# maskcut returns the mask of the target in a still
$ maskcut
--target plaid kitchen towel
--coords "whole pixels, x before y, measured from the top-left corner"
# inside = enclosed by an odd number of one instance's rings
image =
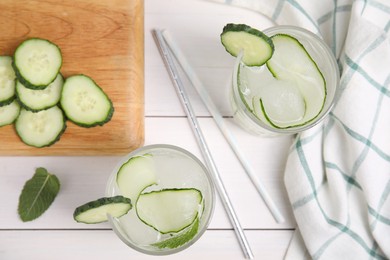
[[[301,26],[319,35],[324,39],[336,56],[340,69],[341,78],[339,96],[333,110],[323,123],[298,135],[291,148],[285,170],[285,184],[297,224],[297,228],[285,258],[294,259],[312,258],[318,259],[390,259],[390,36],[390,0],[317,0],[214,0],[223,3],[248,8],[266,15],[277,24],[285,24]]]

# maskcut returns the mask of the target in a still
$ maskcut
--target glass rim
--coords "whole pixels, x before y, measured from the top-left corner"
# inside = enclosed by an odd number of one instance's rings
[[[127,161],[132,157],[140,154],[140,153],[154,149],[165,149],[174,151],[182,154],[188,157],[201,167],[204,174],[207,180],[208,185],[210,188],[210,195],[211,199],[209,203],[210,205],[209,213],[206,215],[201,217],[204,221],[203,227],[199,228],[197,233],[191,240],[180,247],[166,250],[155,250],[157,251],[150,250],[140,247],[135,244],[130,242],[122,233],[120,230],[120,226],[114,222],[111,218],[107,219],[114,232],[120,240],[128,246],[137,251],[149,255],[153,255],[158,256],[169,255],[177,253],[182,251],[193,245],[196,241],[200,239],[207,229],[212,219],[215,208],[216,194],[214,182],[210,172],[206,166],[193,154],[187,150],[178,146],[169,144],[152,144],[150,145],[146,145],[132,151],[121,158],[110,174],[107,181],[105,195],[108,196],[112,196],[111,193],[112,184],[117,172],[123,164]]]
[[[251,112],[247,108],[240,94],[238,82],[238,75],[242,64],[244,67],[248,67],[242,63],[242,55],[238,55],[235,61],[233,69],[233,80],[232,78],[233,97],[234,101],[239,108],[250,120],[254,124],[259,127],[264,129],[269,132],[275,134],[295,134],[311,128],[323,121],[324,119],[329,113],[334,106],[339,89],[340,75],[338,69],[338,65],[335,57],[328,45],[317,35],[306,29],[301,27],[290,25],[276,25],[263,30],[263,33],[267,35],[272,35],[276,33],[282,33],[282,31],[293,31],[297,33],[303,34],[314,39],[323,49],[327,55],[329,67],[335,75],[335,81],[330,83],[334,85],[334,94],[331,98],[330,103],[322,109],[319,115],[311,121],[303,125],[285,128],[275,128],[265,123],[259,119]],[[330,96],[326,96],[325,104]]]

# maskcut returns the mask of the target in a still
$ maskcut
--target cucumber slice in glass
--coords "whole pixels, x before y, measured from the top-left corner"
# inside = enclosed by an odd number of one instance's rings
[[[78,222],[89,224],[94,224],[108,221],[107,214],[109,214],[113,217],[120,217],[128,213],[132,206],[130,199],[119,195],[114,197],[104,197],[87,203],[76,208],[73,215],[74,219]]]
[[[294,83],[286,81],[273,79],[272,83],[270,82],[267,86],[263,86],[262,94],[261,97],[257,96],[253,97],[254,114],[260,119],[269,123],[274,127],[279,128],[292,126],[297,124],[301,124],[306,112],[306,102],[297,86],[294,85]]]
[[[117,174],[116,179],[118,187],[122,195],[129,198],[134,202],[137,200],[139,195],[145,188],[157,183],[156,175],[155,173],[156,171],[152,155],[146,154],[142,156],[136,156],[131,158],[120,167]]]
[[[202,202],[203,198],[201,193],[199,190],[192,188],[185,188],[181,189],[167,189],[141,194],[136,203],[136,212],[139,219],[159,232],[163,234],[175,232],[175,233],[180,231],[191,225],[198,216],[198,213],[203,209]]]
[[[248,66],[259,66],[263,65],[266,61],[270,59],[273,54],[274,50],[274,46],[272,40],[266,35],[260,31],[249,26],[244,24],[226,24],[220,36],[221,42],[225,48],[227,52],[231,54],[232,56],[237,57],[242,50],[244,54],[242,61]]]
[[[302,119],[289,123],[280,124],[272,119],[273,117],[268,104],[271,101],[266,101],[266,98],[263,99],[263,104],[264,110],[271,123],[276,127],[281,128],[293,127],[303,125],[315,119],[320,113],[324,105],[326,98],[326,82],[320,70],[303,45],[295,38],[289,35],[283,34],[278,34],[271,37],[276,50],[270,60],[268,60],[266,64],[268,68],[277,80],[285,82],[293,88],[297,87],[302,96],[305,106],[305,113]],[[298,98],[291,98],[291,106],[293,106],[295,101],[298,101]],[[288,93],[292,94],[295,90],[291,89]],[[299,110],[299,106],[295,110]]]

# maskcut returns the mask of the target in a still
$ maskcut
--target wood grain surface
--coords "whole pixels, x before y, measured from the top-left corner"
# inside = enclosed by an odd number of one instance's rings
[[[95,81],[107,94],[113,102],[115,110],[112,120],[103,126],[99,126],[91,128],[82,128],[67,121],[67,129],[59,141],[50,147],[36,148],[25,145],[18,137],[12,124],[0,128],[0,155],[105,155],[124,154],[141,146],[144,141],[144,14],[144,5],[143,0],[111,0],[107,1],[85,0],[1,0],[0,5],[0,55],[13,55],[14,51],[19,43],[28,38],[37,37],[48,39],[58,45],[62,51],[63,61],[61,72],[65,77],[76,74],[84,74],[92,77]]]

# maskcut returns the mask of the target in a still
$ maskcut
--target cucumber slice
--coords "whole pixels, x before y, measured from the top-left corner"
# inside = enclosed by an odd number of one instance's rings
[[[305,114],[301,119],[290,123],[289,120],[282,124],[276,120],[274,116],[275,112],[273,108],[269,106],[272,100],[263,99],[263,109],[273,126],[280,128],[288,128],[303,125],[315,119],[320,113],[324,105],[326,98],[326,82],[320,70],[315,62],[311,57],[302,44],[295,38],[289,35],[283,34],[277,34],[272,37],[276,50],[271,59],[267,61],[267,67],[277,80],[285,82],[293,88],[297,87],[302,97],[305,108]],[[298,98],[291,98],[292,104],[285,106],[295,106],[293,102],[298,102]],[[295,90],[291,90],[286,92],[291,94]],[[295,107],[297,112],[300,108]]]
[[[201,193],[199,190],[192,188],[184,188],[182,189],[167,189],[141,194],[136,203],[136,212],[139,219],[159,232],[163,234],[181,231],[193,223],[194,220],[198,217],[198,213],[202,208],[202,202],[203,198]]]
[[[275,80],[275,79],[267,85],[263,87],[261,97],[257,96],[253,97],[254,113],[259,119],[268,121],[273,127],[281,128],[291,126],[302,123],[303,118],[305,117],[306,109],[306,102],[297,86],[295,86],[294,82],[290,82],[282,80]]]
[[[61,95],[62,88],[64,80],[61,74],[58,74],[55,80],[51,83],[44,89],[40,90],[35,90],[25,87],[21,82],[17,81],[16,87],[16,91],[17,97],[23,108],[35,112],[42,110],[47,109],[56,105],[57,105],[60,99]]]
[[[15,128],[17,133],[23,142],[31,146],[38,147],[42,147],[49,146],[53,144],[59,140],[66,128],[65,119],[62,111],[57,105],[49,109],[37,112],[33,112],[23,109],[21,109],[20,113],[15,123]]]
[[[113,217],[120,217],[128,213],[128,212],[132,207],[131,200],[122,196],[117,196],[113,197],[104,197],[87,203],[76,208],[72,217],[78,222],[89,224],[94,224],[108,221],[107,220],[107,213]]]
[[[144,154],[146,155],[133,157],[121,166],[117,174],[116,178],[117,184],[120,190],[122,195],[129,198],[133,201],[137,200],[140,193],[147,187],[157,183],[156,175],[156,171],[152,155],[148,154]]]
[[[43,89],[52,82],[54,81],[62,65],[62,57],[61,52],[58,46],[46,39],[32,38],[21,43],[17,48],[14,54],[14,60],[13,64],[17,78],[24,85],[29,88],[36,89]]]
[[[20,107],[19,103],[15,100],[14,101],[7,105],[0,107],[0,127],[3,126],[10,124],[11,124],[15,121],[18,116],[20,112]]]
[[[232,56],[237,57],[241,50],[244,54],[242,61],[248,66],[259,66],[264,65],[266,61],[270,59],[273,54],[274,50],[274,46],[272,40],[266,35],[260,31],[249,26],[244,24],[228,24],[224,26],[223,31],[220,36],[222,45],[225,47],[226,51],[230,53]]]
[[[8,56],[0,56],[0,106],[8,105],[9,104],[14,100],[15,96],[15,81],[16,77],[14,71],[12,67],[12,57]]]
[[[63,88],[60,103],[68,119],[80,126],[85,127],[91,127],[99,125],[103,125],[111,120],[114,110],[113,106],[111,101],[104,91],[89,77],[84,75],[75,75],[66,79]]]

